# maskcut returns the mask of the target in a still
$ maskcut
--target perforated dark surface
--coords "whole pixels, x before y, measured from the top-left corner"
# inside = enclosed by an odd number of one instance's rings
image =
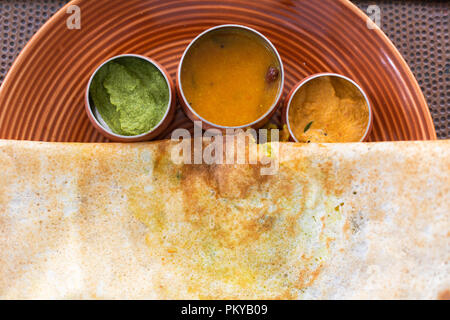
[[[365,12],[369,5],[375,4],[379,6],[381,15],[380,20],[382,29],[390,38],[405,58],[419,82],[426,98],[434,121],[438,137],[442,139],[450,138],[450,63],[449,18],[450,1],[368,1],[352,0]],[[2,82],[13,61],[30,38],[58,9],[68,1],[48,0],[0,0],[0,83]]]

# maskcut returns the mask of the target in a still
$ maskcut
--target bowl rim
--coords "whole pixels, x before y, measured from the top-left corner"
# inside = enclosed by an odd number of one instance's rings
[[[292,100],[297,93],[299,89],[303,87],[307,83],[317,78],[329,76],[330,77],[337,77],[345,80],[351,83],[360,91],[364,98],[366,102],[369,114],[369,117],[366,129],[362,137],[359,142],[365,141],[368,137],[372,129],[373,125],[373,116],[372,107],[367,95],[360,85],[350,78],[341,74],[324,72],[326,73],[319,73],[311,75],[305,78],[296,84],[288,95],[288,99],[286,103],[286,109],[284,112],[287,127],[291,137],[295,142],[299,142],[291,129],[289,118],[289,112]]]
[[[173,101],[173,95],[172,88],[169,77],[167,73],[159,63],[152,59],[143,55],[130,53],[127,53],[114,56],[106,60],[99,65],[94,71],[91,75],[88,82],[85,93],[85,102],[86,110],[88,114],[88,118],[96,124],[95,126],[103,134],[108,133],[106,134],[116,138],[122,140],[133,140],[143,138],[145,138],[159,128],[164,122],[170,113]],[[99,70],[106,64],[112,61],[124,57],[131,57],[138,58],[150,63],[158,69],[160,73],[164,76],[165,81],[168,88],[169,98],[165,114],[163,116],[156,126],[155,126],[150,130],[144,133],[137,135],[127,136],[118,134],[112,131],[108,126],[106,127],[102,124],[100,122],[95,115],[92,108],[94,107],[97,109],[95,105],[90,103],[90,98],[89,100],[90,93],[89,93],[92,81]]]
[[[179,63],[177,71],[177,86],[181,101],[200,121],[207,124],[212,127],[220,129],[241,129],[253,126],[259,123],[269,116],[277,107],[280,103],[284,91],[285,77],[284,66],[280,55],[276,48],[268,38],[258,31],[248,26],[237,24],[221,24],[223,25],[218,25],[205,30],[195,37],[189,44],[184,51]],[[238,126],[227,126],[219,125],[207,120],[198,114],[195,110],[188,102],[183,91],[181,77],[181,69],[185,58],[188,52],[193,45],[195,43],[202,37],[211,32],[223,28],[230,28],[243,29],[252,33],[253,33],[262,39],[270,47],[279,63],[281,78],[280,86],[275,100],[266,113],[250,123]]]

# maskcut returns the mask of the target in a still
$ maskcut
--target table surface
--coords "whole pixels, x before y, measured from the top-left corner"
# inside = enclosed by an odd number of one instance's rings
[[[427,100],[434,122],[438,138],[443,139],[450,138],[450,61],[449,30],[449,15],[450,1],[415,1],[409,0],[377,1],[351,0],[365,12],[369,5],[375,4],[381,9],[380,26],[397,47],[409,65],[416,77]],[[12,63],[32,35],[61,7],[68,1],[57,0],[0,0],[0,83],[2,82]]]

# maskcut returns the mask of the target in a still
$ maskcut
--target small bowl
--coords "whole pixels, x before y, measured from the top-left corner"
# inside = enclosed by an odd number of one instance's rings
[[[202,129],[208,129],[215,128],[224,131],[227,129],[237,129],[249,127],[257,129],[263,126],[272,116],[276,111],[280,103],[282,97],[284,85],[284,67],[280,56],[274,45],[270,41],[269,39],[259,32],[249,27],[235,24],[227,24],[216,26],[206,30],[200,34],[193,40],[190,43],[185,50],[180,61],[177,72],[176,83],[178,98],[184,112],[192,121],[202,121]],[[191,107],[184,94],[181,79],[181,72],[183,63],[186,56],[193,44],[208,33],[221,29],[226,29],[224,28],[237,29],[242,29],[250,32],[258,36],[273,52],[279,64],[281,81],[279,91],[274,102],[265,114],[254,121],[250,123],[238,126],[225,126],[216,124],[207,120],[202,117]]]
[[[365,133],[360,140],[360,142],[368,141],[367,140],[373,128],[373,115],[371,105],[369,100],[366,94],[362,89],[356,82],[349,78],[345,76],[339,74],[331,73],[318,73],[307,77],[298,83],[289,93],[286,98],[282,114],[283,121],[287,126],[290,134],[291,140],[295,142],[299,142],[295,136],[291,127],[289,119],[289,112],[291,103],[293,98],[300,88],[302,88],[305,84],[314,79],[327,76],[332,77],[338,77],[346,80],[354,85],[359,91],[363,96],[366,102],[368,109],[369,114],[369,118]]]
[[[90,78],[85,93],[85,110],[89,119],[97,131],[112,141],[119,142],[134,142],[147,141],[155,138],[165,130],[173,120],[175,112],[175,91],[173,83],[166,69],[156,62],[144,56],[135,54],[123,54],[121,55],[115,56],[107,60],[97,67]],[[97,109],[89,96],[89,91],[92,81],[98,70],[107,63],[122,57],[132,57],[139,58],[148,62],[155,66],[161,73],[165,79],[169,89],[169,100],[166,112],[159,123],[149,131],[140,135],[130,136],[121,135],[113,132],[107,125],[101,117]]]

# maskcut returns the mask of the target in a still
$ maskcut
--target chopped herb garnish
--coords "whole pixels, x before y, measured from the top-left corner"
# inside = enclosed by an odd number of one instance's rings
[[[304,129],[304,133],[306,133],[310,128],[313,123],[313,121],[310,122],[306,125]]]

